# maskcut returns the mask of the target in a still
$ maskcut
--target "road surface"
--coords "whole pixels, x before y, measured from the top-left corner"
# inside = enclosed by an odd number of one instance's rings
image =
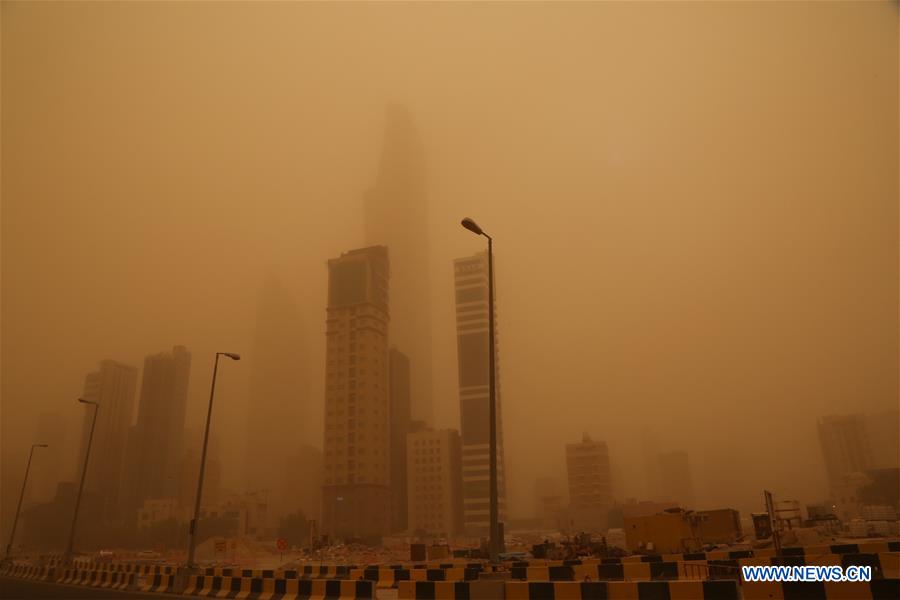
[[[117,590],[86,586],[67,585],[6,577],[0,577],[0,597],[4,600],[27,600],[36,599],[71,600],[159,600],[163,598],[196,598],[172,594],[158,594]]]

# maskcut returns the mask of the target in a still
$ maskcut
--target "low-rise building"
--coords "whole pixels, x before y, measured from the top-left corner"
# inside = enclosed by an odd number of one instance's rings
[[[459,433],[454,430],[423,430],[407,435],[407,472],[408,480],[407,493],[408,527],[411,532],[445,537],[454,535],[462,529],[462,498],[461,447]]]
[[[743,537],[740,514],[736,509],[720,509],[699,511],[695,512],[700,518],[698,530],[702,543],[726,544],[735,542]]]

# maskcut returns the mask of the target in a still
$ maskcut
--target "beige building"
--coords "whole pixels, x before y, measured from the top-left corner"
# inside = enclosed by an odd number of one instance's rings
[[[334,538],[361,538],[375,542],[389,532],[390,510],[390,432],[388,396],[388,330],[389,318],[388,299],[389,261],[387,247],[375,246],[347,252],[329,262],[329,289],[327,314],[326,374],[322,532]]]
[[[609,511],[612,506],[611,477],[608,451],[606,443],[593,441],[585,432],[580,443],[566,445],[566,453],[570,506],[570,526],[575,530],[596,531],[607,529]]]
[[[423,532],[430,535],[448,537],[456,534],[462,529],[461,458],[461,448],[460,437],[457,430],[424,430],[408,434],[407,439],[408,509],[408,528],[412,533]]]
[[[660,513],[653,515],[634,517],[625,517],[624,524],[628,550],[632,552],[642,552],[662,554],[667,553],[697,552],[702,546],[698,530],[699,518],[679,510],[677,511]]]

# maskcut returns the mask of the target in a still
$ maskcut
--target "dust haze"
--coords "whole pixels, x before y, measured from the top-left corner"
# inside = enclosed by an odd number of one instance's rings
[[[287,458],[323,445],[327,261],[351,249],[383,243],[392,251],[392,292],[403,288],[403,304],[391,307],[391,335],[411,357],[413,416],[436,428],[460,428],[453,260],[483,251],[485,241],[459,227],[460,218],[472,216],[494,237],[508,503],[511,517],[533,516],[536,479],[565,479],[565,447],[586,433],[608,443],[617,500],[651,497],[645,460],[648,439],[661,452],[686,452],[690,459],[695,507],[762,510],[762,490],[814,503],[827,495],[826,472],[816,431],[817,418],[842,413],[898,414],[898,15],[897,3],[498,3],[473,4],[167,3],[2,3],[2,518],[8,532],[30,443],[50,443],[47,455],[36,455],[29,502],[49,501],[58,481],[74,481],[80,473],[84,377],[109,358],[142,369],[145,356],[183,346],[191,353],[185,444],[200,443],[215,351],[240,352],[244,360],[220,364],[212,423],[223,489],[241,493],[283,478],[298,490],[321,486],[313,474],[293,475]]]

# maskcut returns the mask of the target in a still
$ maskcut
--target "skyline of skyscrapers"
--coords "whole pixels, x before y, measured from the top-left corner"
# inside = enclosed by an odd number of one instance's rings
[[[463,507],[464,529],[474,534],[486,534],[490,524],[490,464],[489,445],[490,431],[489,422],[490,398],[488,278],[488,263],[486,251],[454,261],[459,396],[460,400],[460,426],[462,447]],[[498,508],[500,522],[504,521],[506,513],[501,391],[498,375],[496,385],[497,446]],[[495,349],[495,367],[499,375],[499,351]]]
[[[388,249],[382,245],[348,251],[328,262],[328,299],[326,326],[326,364],[324,476],[322,510],[322,531],[332,537],[348,537],[379,538],[390,531],[390,426],[388,345],[390,268]]]

